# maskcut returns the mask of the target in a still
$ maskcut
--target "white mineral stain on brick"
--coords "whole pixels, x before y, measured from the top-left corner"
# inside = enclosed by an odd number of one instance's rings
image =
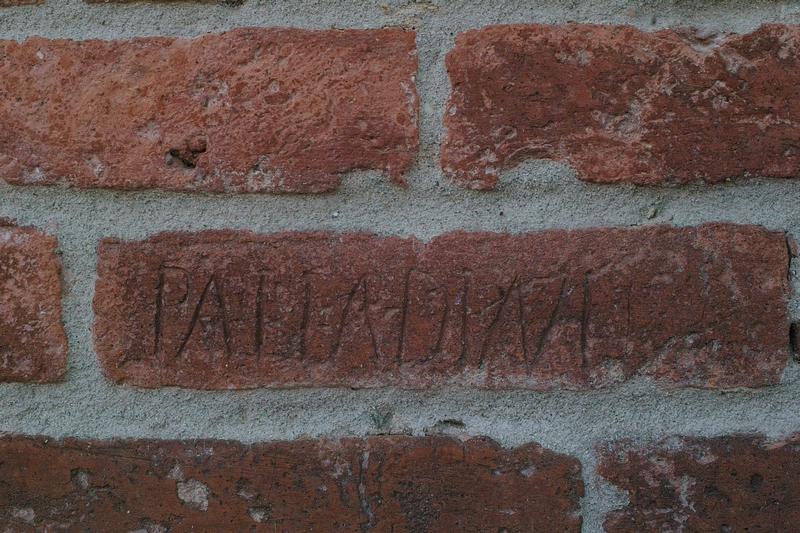
[[[247,514],[253,521],[261,523],[263,522],[267,522],[270,516],[270,507],[251,507],[247,509]]]
[[[147,525],[146,528],[140,529],[134,531],[130,531],[127,533],[167,533],[167,529],[163,525],[159,524]]]
[[[194,509],[205,512],[208,508],[208,498],[210,491],[207,485],[194,479],[189,479],[187,482],[177,482],[177,495],[182,504]]]
[[[89,474],[82,470],[80,470],[75,474],[74,479],[75,483],[79,488],[83,490],[87,490],[90,485]]]
[[[34,524],[36,516],[34,510],[30,508],[16,508],[11,513],[12,517],[16,519],[21,520],[29,524]]]
[[[184,477],[184,474],[180,465],[176,464],[173,468],[168,475],[168,478],[178,481],[183,481]]]

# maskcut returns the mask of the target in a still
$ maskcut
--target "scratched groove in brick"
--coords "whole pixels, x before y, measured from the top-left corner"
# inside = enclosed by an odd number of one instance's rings
[[[208,440],[184,441],[126,440],[109,441],[53,440],[40,437],[0,437],[0,529],[22,533],[45,531],[144,531],[151,533],[201,531],[293,532],[300,531],[374,531],[402,533],[513,531],[580,532],[579,499],[583,494],[579,461],[531,443],[506,451],[487,438],[407,437],[395,436],[364,439],[307,440],[246,445],[230,441]]]
[[[606,517],[604,530],[610,533],[638,533],[644,531],[686,531],[770,533],[795,531],[800,517],[799,489],[797,482],[800,472],[800,435],[795,434],[779,441],[770,442],[761,435],[734,435],[711,438],[670,437],[659,443],[640,446],[631,441],[618,441],[598,446],[600,458],[598,473],[629,494],[630,503],[622,509],[611,513]]]
[[[150,387],[170,385],[207,389],[276,386],[427,387],[439,384],[459,384],[486,388],[581,389],[603,387],[637,374],[653,377],[661,386],[754,387],[778,383],[788,355],[787,280],[789,254],[784,234],[756,227],[716,223],[697,227],[595,228],[568,231],[551,230],[519,235],[455,232],[438,236],[430,242],[360,233],[290,232],[261,235],[239,230],[160,234],[143,241],[102,240],[98,250],[98,279],[95,290],[94,344],[104,374],[115,382]]]
[[[629,182],[639,184],[682,183],[697,179],[712,182],[754,175],[769,177],[800,177],[800,167],[800,51],[800,26],[769,23],[748,34],[722,35],[706,30],[674,29],[646,32],[629,26],[521,24],[490,26],[460,34],[446,59],[452,90],[443,122],[448,130],[442,146],[441,164],[447,176],[464,186],[479,189],[493,188],[501,171],[529,158],[555,159],[573,165],[580,179],[593,182]]]
[[[57,382],[64,376],[66,368],[67,340],[62,324],[61,289],[61,266],[56,254],[57,240],[54,236],[32,227],[7,227],[0,227],[0,315],[0,382],[8,381]],[[4,219],[0,225],[8,223]]]
[[[119,41],[48,39],[33,36],[21,43],[0,40],[0,178],[15,184],[60,184],[79,187],[150,188],[236,192],[322,192],[336,189],[342,173],[355,169],[381,170],[397,182],[404,182],[403,173],[413,162],[418,148],[417,97],[414,79],[417,67],[414,32],[395,29],[324,31],[278,28],[241,28],[195,38],[150,37]]]

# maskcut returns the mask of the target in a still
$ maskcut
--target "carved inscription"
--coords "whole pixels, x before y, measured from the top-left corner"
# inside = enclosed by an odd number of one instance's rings
[[[641,372],[669,384],[714,387],[763,385],[778,380],[787,352],[786,281],[788,256],[783,235],[754,227],[714,224],[696,228],[596,229],[542,232],[516,236],[486,233],[450,233],[427,242],[366,234],[207,232],[196,234],[164,234],[136,243],[101,243],[95,336],[104,370],[114,380],[150,386],[175,385],[205,388],[302,385],[399,386],[421,387],[450,383],[485,387],[580,388],[604,386]],[[123,294],[114,305],[104,294]]]

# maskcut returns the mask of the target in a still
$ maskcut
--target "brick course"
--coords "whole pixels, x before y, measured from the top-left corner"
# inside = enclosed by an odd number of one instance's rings
[[[55,253],[57,244],[56,237],[36,228],[0,226],[0,324],[0,382],[11,381],[52,382],[61,380],[65,373],[67,350],[67,339],[62,325],[61,290],[61,270],[60,263]]]
[[[551,531],[580,533],[581,520],[578,513],[583,487],[578,460],[529,444],[505,451],[489,439],[475,438],[465,441],[447,437],[375,437],[367,439],[309,440],[245,445],[225,440],[170,441],[136,440],[112,441],[50,440],[45,438],[5,437],[0,441],[0,529],[24,532],[60,530],[94,532],[123,531],[171,532],[208,531],[292,532],[301,531],[376,531],[397,533],[515,531]]]
[[[770,24],[743,35],[724,35],[688,29],[645,32],[629,26],[517,24],[485,27],[460,34],[445,61],[453,88],[443,120],[448,130],[442,146],[441,164],[447,176],[464,186],[479,189],[494,188],[499,172],[531,157],[565,161],[575,168],[580,179],[593,182],[627,182],[639,184],[680,183],[701,179],[711,183],[751,175],[800,178],[800,60],[800,27],[793,25]]]
[[[789,252],[784,234],[752,226],[708,223],[697,228],[660,226],[635,229],[607,228],[544,231],[520,235],[453,232],[427,242],[362,233],[290,232],[264,235],[233,231],[161,234],[143,241],[121,242],[109,238],[100,243],[94,306],[97,317],[94,327],[95,346],[104,374],[116,382],[150,387],[168,385],[213,389],[274,386],[427,387],[444,383],[488,388],[579,389],[603,387],[637,374],[653,377],[663,386],[750,387],[777,384],[789,353],[789,327],[786,308]]]
[[[327,31],[275,28],[242,28],[196,38],[150,37],[119,41],[47,39],[34,36],[21,43],[0,40],[0,124],[0,177],[13,184],[61,184],[80,187],[149,188],[235,192],[323,192],[335,189],[342,173],[354,169],[378,169],[402,184],[402,173],[413,163],[418,146],[415,33],[398,29]]]

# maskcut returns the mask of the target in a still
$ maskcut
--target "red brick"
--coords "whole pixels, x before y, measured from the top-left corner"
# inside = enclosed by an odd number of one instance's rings
[[[89,4],[118,4],[143,3],[154,3],[158,4],[171,3],[206,4],[217,4],[233,6],[238,6],[244,3],[245,0],[85,0],[83,1]]]
[[[80,187],[145,188],[239,192],[321,192],[335,189],[342,173],[355,169],[375,169],[387,173],[394,181],[403,182],[402,174],[414,160],[418,144],[415,34],[398,29],[327,31],[275,28],[241,28],[196,38],[152,37],[118,41],[46,39],[35,36],[23,42],[0,41],[0,171],[1,178],[16,184],[61,184]]]
[[[626,440],[601,446],[598,473],[629,494],[630,502],[625,508],[610,513],[605,520],[605,530],[609,533],[639,533],[645,531],[673,531],[770,533],[796,531],[800,518],[800,487],[797,482],[800,477],[800,436],[795,435],[778,442],[769,442],[759,436],[734,435],[714,438],[673,437],[654,445],[638,446]]]
[[[44,3],[44,0],[0,0],[0,8],[5,7],[9,7],[25,5],[40,5]]]
[[[460,185],[478,189],[493,188],[501,170],[511,168],[527,158],[552,159],[572,164],[580,179],[593,182],[629,182],[638,184],[681,183],[697,179],[712,182],[753,175],[769,177],[800,177],[800,26],[770,24],[743,35],[720,35],[693,29],[646,32],[627,26],[521,24],[489,27],[460,34],[445,61],[453,88],[444,118],[447,131],[441,153],[443,171]]]
[[[60,380],[65,372],[67,349],[67,341],[61,320],[61,288],[60,263],[55,253],[57,242],[55,237],[35,228],[25,227],[8,227],[5,218],[0,225],[0,316],[0,382],[15,381],[52,382]]]
[[[234,532],[365,531],[409,533],[512,531],[580,532],[578,499],[583,495],[579,461],[530,444],[506,451],[488,439],[474,438],[465,442],[447,437],[378,437],[366,439],[313,440],[246,445],[228,441],[168,441],[136,440],[99,442],[72,440],[54,441],[41,438],[5,437],[0,444],[0,529],[22,533],[45,531],[120,532],[131,531],[162,532],[217,531]]]
[[[789,352],[789,324],[787,313],[789,252],[784,234],[755,227],[719,223],[692,227],[602,228],[545,231],[519,235],[453,232],[427,242],[361,233],[289,232],[261,235],[239,230],[160,234],[143,241],[102,240],[98,250],[98,279],[95,289],[95,346],[104,374],[114,382],[150,387],[170,385],[209,389],[272,386],[427,387],[444,383],[489,388],[582,389],[606,386],[637,374],[653,377],[663,386],[754,387],[778,383]]]

